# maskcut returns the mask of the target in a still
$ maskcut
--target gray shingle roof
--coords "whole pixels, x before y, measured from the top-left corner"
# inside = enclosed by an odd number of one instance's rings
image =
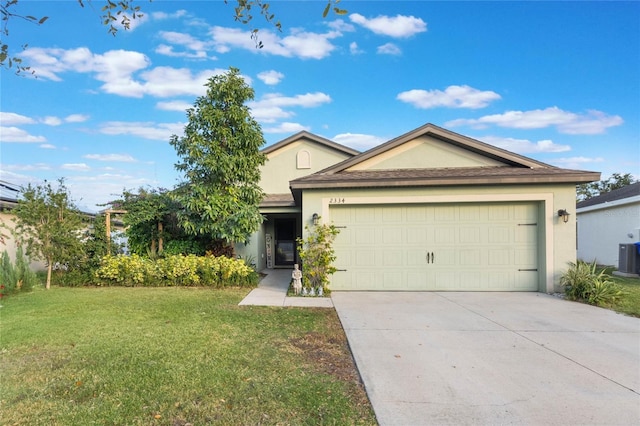
[[[286,207],[295,206],[295,202],[292,193],[286,193],[284,194],[266,194],[261,203],[260,202],[260,207]]]
[[[577,203],[576,208],[582,208],[610,202],[632,197],[636,196],[640,196],[640,182],[637,182],[626,186],[600,195],[584,201]]]

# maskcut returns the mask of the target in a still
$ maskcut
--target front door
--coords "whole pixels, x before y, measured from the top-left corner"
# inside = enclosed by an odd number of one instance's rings
[[[286,219],[277,219],[274,221],[275,233],[275,266],[290,266],[295,263],[296,245],[296,219],[292,218]]]

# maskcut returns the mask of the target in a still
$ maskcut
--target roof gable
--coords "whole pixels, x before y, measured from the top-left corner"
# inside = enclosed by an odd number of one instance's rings
[[[455,133],[431,124],[427,124],[421,127],[382,144],[324,171],[328,173],[336,173],[341,171],[397,169],[416,168],[443,168],[466,167],[505,166],[535,168],[552,166],[496,147],[462,135]]]
[[[360,154],[313,174],[291,181],[290,186],[293,191],[298,190],[316,188],[342,188],[408,186],[481,185],[552,183],[563,183],[574,184],[594,181],[600,179],[600,173],[559,168],[479,141],[447,130],[431,124],[427,124]]]
[[[290,193],[289,182],[316,172],[341,162],[355,155],[359,152],[352,149],[307,132],[300,132],[261,151],[266,155],[266,163],[260,167],[261,174],[260,185],[265,194],[283,194]]]
[[[359,154],[360,152],[345,146],[306,131],[302,131],[265,148],[261,151],[268,157],[271,157],[279,151],[286,148],[289,144],[300,142],[301,140],[305,140],[317,145],[327,148],[327,149],[346,154],[350,157]]]
[[[428,134],[424,134],[378,153],[349,167],[344,171],[379,170],[408,169],[435,169],[440,168],[504,166],[510,165],[502,161],[445,141]]]

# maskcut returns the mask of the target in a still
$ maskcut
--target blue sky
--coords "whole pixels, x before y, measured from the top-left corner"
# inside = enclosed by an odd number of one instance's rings
[[[559,167],[603,172],[603,179],[616,172],[640,175],[640,2],[520,2],[342,1],[349,15],[321,17],[326,1],[272,1],[271,10],[283,24],[281,33],[258,17],[253,19],[265,48],[257,50],[249,34],[250,28],[233,21],[233,8],[220,1],[136,1],[146,15],[115,37],[108,34],[99,17],[102,0],[94,0],[82,9],[76,1],[19,1],[17,12],[50,19],[40,28],[18,20],[10,21],[8,42],[15,48],[28,43],[22,59],[35,70],[38,78],[13,76],[13,70],[1,70],[0,105],[0,180],[20,185],[64,178],[77,204],[90,212],[127,190],[142,186],[172,188],[181,178],[174,168],[178,158],[168,142],[172,134],[181,135],[186,118],[185,111],[203,91],[207,78],[236,66],[256,92],[251,107],[269,146],[303,129],[363,151],[429,122]]]

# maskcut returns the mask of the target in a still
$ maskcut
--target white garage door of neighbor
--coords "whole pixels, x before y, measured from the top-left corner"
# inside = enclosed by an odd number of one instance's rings
[[[337,258],[335,264],[338,270],[331,278],[332,290],[351,290],[410,291],[427,290],[450,291],[538,291],[538,209],[535,203],[504,203],[464,204],[375,205],[334,205],[330,207],[330,219],[340,232],[334,244]]]

